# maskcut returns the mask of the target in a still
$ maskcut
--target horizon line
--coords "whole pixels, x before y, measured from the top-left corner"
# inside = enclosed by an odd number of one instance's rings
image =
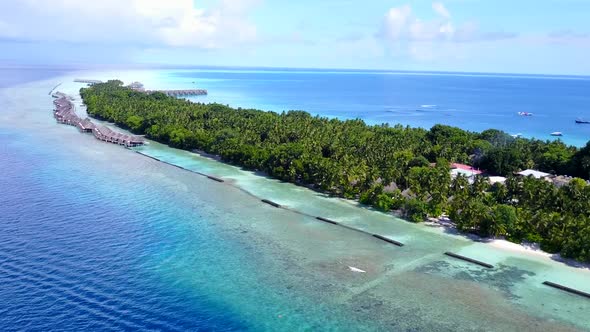
[[[211,65],[177,64],[141,63],[113,64],[99,64],[79,63],[73,64],[71,61],[70,64],[43,63],[13,63],[15,64],[5,63],[0,65],[0,69],[35,69],[39,68],[50,69],[75,70],[110,69],[118,69],[122,68],[135,69],[240,69],[244,70],[259,69],[271,71],[289,70],[289,71],[348,72],[400,73],[417,74],[421,73],[430,74],[456,74],[480,76],[490,75],[505,76],[516,76],[559,77],[590,78],[590,74],[562,74],[540,73],[516,72],[502,72],[468,71],[436,70],[424,70],[361,68],[310,67],[267,66],[233,65]]]

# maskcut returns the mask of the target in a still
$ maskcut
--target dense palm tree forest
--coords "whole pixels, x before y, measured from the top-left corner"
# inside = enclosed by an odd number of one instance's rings
[[[125,87],[118,81],[111,81],[80,90],[91,116],[113,122],[119,126],[177,148],[203,151],[220,156],[223,161],[252,170],[262,171],[275,178],[310,187],[337,196],[354,199],[383,211],[398,211],[408,220],[418,222],[447,213],[460,230],[485,236],[503,236],[514,242],[528,241],[540,243],[543,250],[590,263],[590,187],[583,179],[590,178],[590,143],[582,149],[568,146],[559,141],[553,142],[516,138],[494,129],[476,133],[438,124],[429,130],[408,127],[383,125],[369,126],[361,120],[340,120],[314,116],[300,110],[279,113],[248,109],[235,109],[224,105],[194,103],[157,93],[148,94]],[[487,178],[479,176],[472,183],[464,176],[450,177],[450,162],[468,163],[492,174],[507,176],[507,182],[490,185]],[[579,177],[560,187],[542,179],[513,177],[514,171],[533,168],[556,174],[566,174]]]

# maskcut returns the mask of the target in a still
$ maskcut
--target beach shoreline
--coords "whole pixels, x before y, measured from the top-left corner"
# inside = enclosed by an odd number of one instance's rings
[[[441,235],[450,235],[463,237],[468,239],[474,243],[482,243],[490,247],[506,252],[518,253],[533,258],[540,258],[548,262],[556,262],[584,271],[590,272],[590,263],[585,263],[562,257],[559,253],[554,254],[546,252],[541,249],[539,244],[522,242],[522,244],[511,242],[503,238],[487,238],[472,234],[459,232],[455,227],[454,223],[447,217],[441,217],[437,218],[428,218],[428,220],[422,223],[414,224],[415,225],[427,227],[435,227],[444,229]],[[356,208],[369,210],[375,212],[386,215],[393,218],[392,222],[398,219],[406,223],[413,224],[411,221],[405,219],[398,210],[386,213],[364,205],[354,200],[333,196],[333,198],[346,203]],[[216,162],[236,167],[236,166],[225,162],[218,156],[196,150],[188,151],[188,152],[210,160]],[[320,194],[325,194],[325,193],[305,185],[292,184]],[[262,172],[253,172],[255,175],[270,179],[274,179]],[[228,182],[240,190],[245,190],[238,185],[235,181]],[[288,210],[298,213],[302,212],[289,209],[285,207]],[[366,233],[363,229],[358,231]]]
[[[430,218],[423,224],[426,226],[440,228],[444,234],[445,233],[463,237],[477,243],[482,243],[490,247],[507,252],[518,253],[533,258],[539,258],[544,260],[558,262],[577,269],[590,272],[590,263],[585,263],[562,257],[559,253],[553,254],[542,250],[539,244],[525,242],[517,243],[511,242],[502,237],[491,237],[489,238],[481,237],[475,234],[465,233],[459,232],[452,221],[447,217],[441,217],[439,218]]]

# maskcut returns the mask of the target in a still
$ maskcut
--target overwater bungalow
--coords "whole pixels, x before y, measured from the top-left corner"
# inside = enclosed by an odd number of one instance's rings
[[[76,126],[81,132],[92,133],[98,139],[103,141],[128,147],[138,146],[144,144],[143,138],[132,135],[128,135],[116,132],[105,126],[96,126],[89,118],[81,119],[75,112],[75,108],[73,104],[66,95],[60,92],[56,92],[57,99],[53,101],[55,106],[54,112],[54,116],[58,123],[66,124]]]

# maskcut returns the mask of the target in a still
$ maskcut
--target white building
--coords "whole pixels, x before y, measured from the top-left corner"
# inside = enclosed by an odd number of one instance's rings
[[[504,184],[506,182],[506,178],[501,176],[492,176],[488,177],[490,184],[500,183]]]
[[[519,175],[526,177],[531,175],[536,178],[539,179],[545,178],[551,176],[551,174],[535,170],[529,169],[516,173]]]

